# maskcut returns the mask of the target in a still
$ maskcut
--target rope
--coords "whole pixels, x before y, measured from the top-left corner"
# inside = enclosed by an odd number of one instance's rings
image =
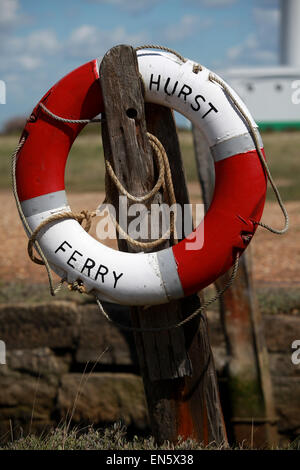
[[[28,254],[32,261],[39,265],[43,265],[45,264],[44,260],[41,260],[35,257],[33,253],[33,248],[36,243],[36,239],[41,230],[46,226],[48,226],[51,222],[55,222],[60,220],[69,219],[73,219],[77,220],[81,225],[84,220],[86,220],[86,225],[84,228],[88,233],[92,223],[92,219],[96,214],[96,212],[90,212],[86,210],[82,210],[80,214],[75,214],[70,211],[61,212],[53,215],[41,222],[31,234],[29,239],[27,248]]]
[[[138,51],[144,49],[156,49],[169,52],[176,56],[184,63],[188,60],[185,58],[180,54],[176,51],[167,47],[162,46],[158,45],[153,45],[149,44],[151,45],[145,45],[139,46],[135,48],[135,51]]]
[[[70,212],[55,214],[45,220],[33,231],[29,226],[23,212],[18,196],[16,184],[16,162],[17,156],[26,140],[23,136],[12,156],[12,181],[13,191],[20,217],[29,235],[28,254],[35,263],[45,265],[48,276],[51,294],[55,295],[66,280],[62,278],[58,286],[54,290],[50,266],[36,238],[42,228],[54,221],[70,218],[75,219],[80,223],[86,220],[85,230],[90,230],[91,220],[96,214],[83,211],[77,215]],[[167,190],[170,202],[176,202],[170,167],[165,150],[159,140],[151,134],[147,133],[151,146],[154,151],[159,167],[159,174],[157,182],[151,191],[143,196],[132,196],[119,181],[108,161],[105,162],[108,173],[120,192],[135,202],[146,201],[155,195],[162,187]],[[239,263],[239,253],[237,252],[232,272],[229,280],[223,288],[186,318],[172,325],[156,328],[143,328],[129,327],[112,320],[104,309],[99,298],[95,295],[97,304],[101,312],[108,321],[123,329],[138,332],[157,332],[179,328],[191,321],[199,315],[203,318],[202,313],[213,303],[222,296],[225,291],[231,286],[237,274]],[[274,229],[264,223],[253,221],[254,223],[263,227],[276,234],[284,234],[288,228],[288,215],[260,148],[259,142],[254,128],[251,121],[232,94],[223,80],[210,73],[209,78],[212,82],[216,82],[223,88],[247,123],[253,138],[258,154],[285,218],[285,227],[281,230]],[[121,228],[119,224],[115,221],[116,228],[128,241],[136,246],[151,248],[165,240],[166,234],[176,229],[170,225],[170,230],[159,239],[153,242],[139,242],[133,239]],[[61,122],[74,123],[102,122],[102,119],[82,120],[74,120],[61,117],[51,112],[43,103],[39,103],[43,110],[53,118]],[[188,60],[172,49],[157,45],[143,45],[135,49],[136,51],[147,48],[164,50],[177,56],[184,63]],[[69,290],[76,290],[82,293],[87,293],[83,282],[79,280],[68,284]],[[203,67],[199,64],[194,64],[193,72],[198,73]],[[34,245],[42,259],[36,258],[33,254]]]
[[[171,218],[170,223],[170,227],[160,238],[153,241],[142,242],[134,239],[122,228],[113,215],[110,212],[110,216],[115,227],[119,234],[131,245],[140,248],[147,249],[151,249],[156,247],[160,245],[167,240],[170,235],[172,232],[172,226],[174,226],[173,217]],[[173,227],[173,230],[175,230],[175,227]],[[175,234],[174,237],[176,236]]]
[[[45,266],[47,272],[51,296],[55,296],[58,293],[66,279],[61,279],[57,287],[54,287],[53,279],[49,263],[36,239],[41,229],[50,223],[55,221],[69,218],[76,219],[80,223],[86,220],[85,230],[88,231],[91,226],[91,218],[94,217],[95,213],[90,213],[87,211],[82,211],[80,214],[76,215],[71,212],[64,212],[56,214],[41,222],[37,228],[33,231],[31,229],[24,215],[17,191],[16,180],[16,162],[18,153],[22,148],[26,140],[23,136],[11,157],[11,167],[12,187],[17,207],[20,217],[29,236],[28,246],[27,249],[30,259],[37,264]],[[41,258],[41,260],[33,255],[33,247],[35,247]]]
[[[163,46],[157,45],[153,45],[149,44],[151,45],[143,45],[136,48],[135,47],[135,51],[138,51],[144,49],[155,49],[165,51],[170,53],[174,55],[180,59],[183,63],[187,63],[187,59],[185,58],[180,54],[176,51],[170,48]],[[198,72],[203,70],[203,68],[201,64],[195,63],[193,66],[193,73],[197,74]]]
[[[61,122],[70,123],[84,123],[88,124],[89,123],[101,122],[104,120],[102,119],[82,119],[78,120],[65,118],[57,115],[52,112],[41,102],[40,101],[39,105],[47,114],[56,120]]]
[[[256,147],[256,149],[269,181],[276,197],[278,203],[284,216],[285,224],[283,229],[276,229],[262,222],[252,220],[253,223],[266,229],[275,234],[283,234],[287,232],[289,225],[289,217],[277,187],[273,179],[266,161],[262,153],[255,129],[251,121],[231,92],[229,88],[225,82],[210,71],[209,76],[209,80],[219,84],[229,96],[233,103],[240,113],[248,125],[249,128]],[[150,44],[137,47],[136,51],[144,49],[156,49],[166,51],[176,56],[184,63],[188,60],[174,50],[163,46]],[[203,70],[203,67],[199,64],[194,64],[193,68],[193,72],[197,74],[198,72]]]
[[[115,219],[111,216],[118,231],[131,245],[145,249],[151,249],[158,246],[164,242],[171,233],[173,233],[175,241],[177,237],[175,225],[176,211],[176,201],[171,172],[167,155],[162,144],[154,135],[147,133],[151,146],[154,151],[159,167],[159,175],[157,183],[149,193],[141,197],[137,197],[130,194],[122,185],[116,176],[109,162],[106,159],[106,165],[109,174],[112,179],[121,193],[125,194],[130,199],[136,202],[140,202],[148,199],[156,194],[162,186],[167,191],[170,204],[174,205],[175,211],[171,213],[170,227],[164,235],[160,239],[149,242],[141,242],[134,239],[126,233]],[[70,211],[54,214],[40,223],[33,232],[30,228],[25,217],[18,197],[16,185],[16,159],[18,154],[25,142],[25,137],[23,137],[12,155],[12,182],[13,190],[19,214],[29,236],[27,251],[31,260],[35,263],[46,267],[49,283],[50,292],[53,297],[61,288],[66,279],[62,279],[55,289],[51,269],[49,263],[36,239],[41,230],[49,224],[53,222],[65,219],[75,219],[81,224],[86,219],[85,231],[90,231],[92,219],[97,213],[82,210],[80,214],[75,214]],[[76,290],[82,293],[86,293],[85,286],[80,282],[76,281],[72,283],[68,283],[69,290]],[[43,109],[55,119],[62,120],[66,122],[72,121],[55,115],[42,105]],[[37,258],[33,252],[34,246],[42,259]]]
[[[159,169],[159,174],[157,182],[150,192],[143,196],[134,196],[129,193],[120,182],[108,160],[105,160],[106,168],[110,177],[117,187],[120,192],[134,202],[143,202],[155,196],[162,186],[168,193],[169,203],[175,207],[175,213],[172,212],[170,222],[170,229],[160,238],[151,242],[141,242],[134,239],[127,234],[111,214],[113,222],[118,232],[133,246],[141,248],[146,248],[150,249],[158,246],[164,242],[172,232],[174,234],[174,238],[176,241],[177,237],[175,226],[176,210],[176,201],[172,178],[171,172],[167,155],[165,150],[158,138],[148,132],[147,133],[148,137],[158,163]],[[42,103],[39,104],[45,112],[55,119],[59,121],[71,123],[78,123],[101,122],[101,120],[74,120],[63,118],[54,114]],[[78,216],[72,217],[59,214],[56,219],[55,215],[43,222],[43,226],[47,225],[47,223],[64,218],[77,218]],[[30,239],[28,247],[28,253],[32,260],[38,264],[45,264],[33,256],[32,255],[32,247],[33,243]],[[39,226],[36,230],[38,232],[43,227]],[[63,213],[67,215],[72,213]]]
[[[284,228],[280,230],[273,228],[266,224],[258,221],[252,220],[253,223],[262,227],[266,229],[275,234],[284,234],[288,230],[289,224],[289,217],[286,209],[282,200],[279,192],[273,179],[266,161],[261,150],[257,135],[254,127],[250,119],[232,94],[229,88],[225,82],[214,74],[210,72],[209,77],[210,81],[218,83],[225,91],[229,96],[235,106],[243,117],[247,124],[250,130],[258,155],[267,175],[269,181],[275,194],[276,198],[284,216],[285,222]]]
[[[23,212],[18,196],[16,184],[16,162],[17,156],[24,144],[26,139],[24,136],[20,141],[17,147],[11,157],[12,166],[11,171],[13,192],[20,217],[30,237],[27,250],[30,257],[35,264],[45,265],[48,277],[50,292],[53,297],[61,288],[65,280],[66,279],[61,280],[56,288],[54,287],[52,274],[51,271],[50,266],[36,238],[40,230],[48,224],[48,223],[67,218],[73,218],[77,220],[81,223],[85,219],[87,220],[87,224],[85,228],[88,231],[91,225],[91,221],[89,221],[89,215],[86,211],[82,211],[80,215],[75,215],[71,212],[66,212],[53,215],[39,225],[33,232],[28,224]],[[64,118],[55,114],[49,110],[44,104],[40,102],[39,105],[45,112],[57,121],[69,123],[82,123],[101,122],[103,119],[84,119],[76,120]],[[33,247],[35,247],[41,258],[41,259],[36,258],[33,253]]]
[[[125,325],[121,324],[110,317],[108,313],[104,310],[103,306],[99,298],[95,296],[100,311],[110,323],[112,323],[120,328],[124,330],[143,333],[148,332],[159,332],[179,328],[185,325],[200,315],[203,320],[202,312],[206,310],[209,306],[221,297],[224,293],[233,283],[237,273],[239,265],[239,253],[237,252],[231,275],[229,280],[221,290],[217,290],[216,295],[211,298],[198,308],[194,312],[184,319],[171,325],[161,327],[147,328],[132,327]]]
[[[11,157],[11,168],[12,186],[13,192],[16,202],[17,207],[20,217],[29,236],[33,233],[24,215],[18,195],[17,191],[16,182],[16,162],[17,156],[24,144],[26,139],[25,137],[22,137],[18,145],[13,153]],[[59,291],[61,287],[61,283],[55,288],[54,288],[52,276],[50,266],[38,242],[35,242],[35,246],[37,251],[40,255],[43,262],[46,268],[48,277],[49,284],[51,295],[55,295]]]
[[[160,189],[164,182],[164,178],[166,167],[170,170],[168,163],[168,159],[165,152],[164,148],[158,139],[153,135],[147,132],[148,137],[152,148],[153,149],[158,163],[159,169],[159,174],[158,179],[155,185],[151,191],[145,195],[141,196],[134,196],[129,193],[120,182],[115,173],[110,163],[106,159],[106,168],[109,175],[115,184],[119,191],[121,193],[126,196],[131,200],[135,202],[143,202],[153,197]]]
[[[127,242],[136,247],[149,249],[154,248],[162,244],[169,236],[172,232],[175,241],[177,241],[177,236],[175,224],[176,216],[176,200],[171,171],[168,158],[165,149],[157,137],[148,132],[146,132],[157,160],[159,168],[159,176],[156,184],[150,192],[143,196],[134,196],[129,193],[120,182],[113,170],[109,162],[106,159],[106,167],[111,178],[120,192],[134,202],[141,202],[147,200],[157,194],[162,185],[165,193],[167,191],[168,200],[169,204],[174,207],[174,212],[171,213],[170,222],[170,227],[162,236],[162,237],[154,241],[141,242],[134,239],[127,234],[113,216],[111,213],[110,215],[117,230]]]

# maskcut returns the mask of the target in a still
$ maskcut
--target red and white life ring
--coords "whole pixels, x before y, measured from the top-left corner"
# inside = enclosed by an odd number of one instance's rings
[[[215,164],[215,190],[211,205],[204,219],[194,232],[204,230],[204,245],[198,250],[189,249],[190,240],[185,239],[171,248],[148,254],[134,254],[119,252],[105,246],[87,234],[77,221],[71,219],[52,222],[39,232],[38,241],[53,270],[70,281],[81,280],[88,291],[94,290],[101,299],[130,305],[159,304],[191,294],[209,285],[233,265],[236,251],[242,252],[247,246],[243,234],[254,234],[256,227],[252,220],[260,221],[266,194],[266,177],[251,134],[247,125],[228,97],[223,88],[209,79],[209,70],[203,67],[201,73],[193,73],[194,61],[188,60],[184,63],[171,53],[140,50],[137,55],[139,68],[145,87],[145,100],[172,108],[184,115],[201,129],[208,142]],[[33,111],[31,119],[26,125],[23,134],[26,140],[17,158],[16,173],[18,194],[26,220],[33,231],[44,220],[53,214],[70,210],[64,188],[64,175],[66,162],[71,146],[84,125],[58,122],[44,112],[38,104]],[[57,115],[72,119],[92,119],[104,110],[99,81],[99,60],[93,60],[71,72],[50,89],[40,101],[50,110]],[[231,90],[233,95],[253,124],[257,137],[260,138],[256,125],[240,98]]]

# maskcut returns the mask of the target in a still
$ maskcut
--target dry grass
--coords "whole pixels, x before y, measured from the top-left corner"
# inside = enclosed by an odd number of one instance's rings
[[[74,143],[68,161],[66,171],[66,189],[71,192],[87,192],[104,191],[104,170],[103,151],[100,130],[91,132],[84,130]],[[285,200],[300,200],[300,187],[298,183],[300,170],[299,150],[300,146],[300,132],[283,132],[279,133],[263,133],[263,139],[265,146],[267,158],[273,175],[281,190],[282,195]],[[17,144],[19,136],[0,136],[0,190],[10,188],[10,165],[9,156]],[[179,131],[179,137],[184,163],[187,182],[198,182],[194,154],[192,133],[188,131]],[[268,197],[273,200],[273,195],[270,191]]]
[[[0,450],[111,450],[109,451],[122,450],[132,451],[141,450],[153,450],[151,451],[166,450],[170,451],[179,450],[183,451],[200,450],[256,450],[244,444],[229,448],[224,445],[216,445],[214,442],[206,446],[190,439],[186,440],[179,438],[176,444],[171,443],[167,441],[161,445],[157,445],[153,437],[142,438],[135,435],[132,439],[128,438],[126,427],[120,423],[116,423],[112,426],[104,429],[96,430],[92,426],[84,429],[71,429],[66,435],[65,426],[58,427],[42,436],[29,435],[11,442],[0,448]],[[275,450],[283,449],[290,450],[300,450],[300,437],[283,448],[279,447],[268,450]]]

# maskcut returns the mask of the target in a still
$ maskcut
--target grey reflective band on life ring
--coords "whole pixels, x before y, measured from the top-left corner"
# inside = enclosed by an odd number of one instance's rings
[[[215,162],[220,161],[229,157],[239,154],[248,152],[256,149],[255,144],[251,134],[247,132],[247,133],[232,137],[226,140],[223,140],[210,148],[213,157]],[[261,148],[263,147],[261,136],[257,130],[256,134]]]
[[[183,297],[184,293],[180,279],[178,274],[177,267],[172,248],[168,248],[161,251],[157,252],[157,259],[163,284],[166,292],[166,294],[169,299],[178,299]]]
[[[69,205],[67,199],[65,190],[55,191],[57,192],[50,193],[30,199],[26,200],[21,203],[23,212],[26,217],[30,217],[37,214],[48,211],[52,211],[56,212],[61,209],[59,208],[66,207],[66,209]]]

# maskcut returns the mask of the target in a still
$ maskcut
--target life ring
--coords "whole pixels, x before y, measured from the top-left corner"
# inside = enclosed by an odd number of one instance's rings
[[[203,67],[200,73],[193,73],[195,63],[189,59],[184,63],[171,53],[141,50],[137,53],[139,70],[145,86],[145,101],[160,104],[174,109],[185,116],[203,131],[215,162],[215,188],[212,203],[204,219],[195,231],[195,235],[204,228],[204,243],[201,249],[190,250],[191,240],[185,239],[172,247],[158,252],[136,254],[119,252],[105,246],[87,234],[77,221],[71,219],[52,222],[41,230],[38,236],[39,243],[53,270],[70,282],[81,279],[87,291],[94,290],[100,299],[130,305],[160,304],[194,293],[213,282],[233,265],[236,252],[242,253],[248,243],[243,234],[253,235],[257,226],[252,221],[260,221],[266,194],[266,176],[248,126],[221,86],[209,80],[209,70]],[[85,124],[57,122],[38,105],[42,102],[49,110],[57,115],[73,119],[92,119],[104,110],[99,81],[99,61],[95,59],[83,65],[63,78],[48,91],[34,109],[23,133],[26,140],[17,158],[16,171],[17,191],[26,220],[32,230],[53,214],[70,210],[64,188],[64,175],[66,162],[71,146]],[[231,90],[235,98],[250,120],[259,139],[257,127],[249,112],[238,96]]]

